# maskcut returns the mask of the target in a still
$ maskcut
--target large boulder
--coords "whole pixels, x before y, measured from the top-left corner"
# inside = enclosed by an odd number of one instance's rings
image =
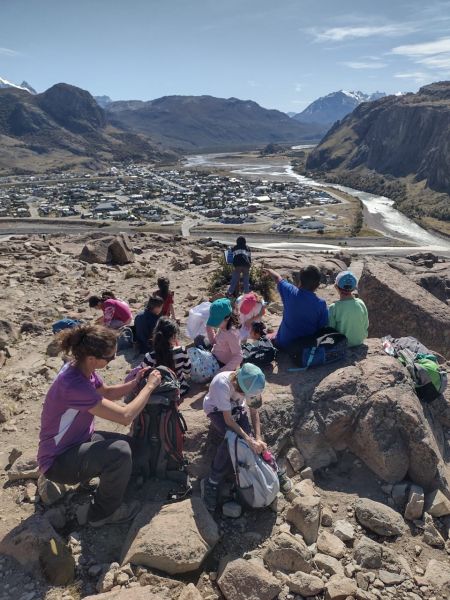
[[[130,241],[126,234],[122,234],[117,236],[109,236],[91,240],[87,242],[83,248],[79,258],[83,261],[89,263],[94,263],[124,265],[134,261],[134,255]]]
[[[382,352],[380,342],[369,340],[367,357],[354,364],[334,371],[320,381],[309,397],[302,393],[298,422],[294,432],[295,441],[307,464],[314,469],[328,465],[336,458],[336,452],[347,448],[362,460],[383,480],[394,483],[407,477],[417,484],[429,489],[433,486],[439,472],[445,472],[445,465],[441,451],[444,439],[442,428],[438,420],[430,415],[429,408],[421,404],[413,389],[408,373],[398,361]]]
[[[217,542],[219,538],[218,527],[201,499],[195,497],[178,503],[163,505],[156,503],[148,503],[136,517],[132,525],[122,550],[122,564],[130,563],[150,567],[171,574],[184,573],[198,569],[206,556]]]
[[[360,524],[376,534],[383,536],[395,536],[400,535],[406,532],[407,528],[401,515],[391,508],[379,502],[366,498],[359,498],[356,503],[355,508],[356,517]]]
[[[401,337],[407,335],[412,335],[418,339],[426,346],[450,358],[450,312],[445,304],[414,283],[410,278],[380,261],[370,257],[366,261],[358,287],[360,296],[366,304],[370,318],[369,335],[375,337],[381,337],[390,333],[393,337]]]
[[[180,595],[175,596],[170,593],[160,592],[162,591],[154,592],[147,587],[135,586],[136,587],[115,589],[104,593],[86,596],[83,600],[176,600]]]
[[[247,561],[243,559],[238,559],[228,563],[218,581],[218,585],[226,600],[273,600],[281,591],[281,583],[268,571],[264,567],[253,561]]]
[[[290,572],[296,572],[300,571],[309,573],[311,569],[309,562],[312,556],[305,543],[300,539],[288,533],[281,533],[270,541],[266,549],[264,555],[264,560],[270,569],[275,571],[280,570]]]
[[[313,544],[317,540],[321,516],[321,502],[319,497],[315,496],[300,496],[295,498],[288,510],[286,516],[286,520],[294,525],[302,535],[307,545]]]

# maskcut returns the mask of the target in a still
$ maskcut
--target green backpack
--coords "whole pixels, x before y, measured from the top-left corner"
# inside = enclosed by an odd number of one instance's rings
[[[417,395],[421,401],[427,403],[431,402],[444,392],[447,386],[447,372],[438,362],[437,357],[432,354],[415,354],[409,350],[405,349],[398,351],[397,356],[400,361],[408,370],[414,382]]]

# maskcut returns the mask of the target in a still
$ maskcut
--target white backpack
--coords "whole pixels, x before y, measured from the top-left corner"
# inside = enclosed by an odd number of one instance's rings
[[[239,495],[249,507],[258,508],[269,506],[275,499],[280,490],[278,476],[274,469],[259,456],[254,453],[245,441],[232,431],[228,430],[225,436],[228,444],[229,451],[236,477]]]

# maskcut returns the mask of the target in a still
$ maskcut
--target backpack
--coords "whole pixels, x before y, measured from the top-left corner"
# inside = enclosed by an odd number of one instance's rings
[[[117,340],[117,350],[120,351],[127,349],[132,348],[134,343],[134,339],[133,330],[129,327],[125,326],[120,329],[120,334]]]
[[[260,508],[269,506],[275,499],[280,490],[279,482],[277,473],[269,464],[264,461],[260,455],[256,455],[242,438],[239,437],[235,432],[228,430],[225,436],[227,443],[236,478],[236,483],[239,496],[250,508]]]
[[[70,328],[76,327],[84,323],[83,322],[83,321],[75,319],[68,318],[64,318],[64,319],[59,320],[52,325],[52,330],[54,334],[55,334],[65,329]]]
[[[305,370],[312,366],[313,367],[329,364],[341,360],[345,358],[348,345],[347,339],[345,335],[330,327],[325,327],[318,331],[317,335],[300,338],[288,346],[287,351],[294,363],[297,365],[298,369],[290,369],[290,371],[299,370]]]
[[[214,355],[210,352],[204,349],[195,347],[187,348],[188,355],[191,362],[191,380],[195,383],[204,383],[212,380],[215,375],[217,374],[220,369],[220,365]]]
[[[268,339],[263,345],[258,343],[254,344],[248,342],[243,344],[242,343],[243,359],[242,363],[251,363],[261,368],[268,366],[276,359],[276,350]]]
[[[406,367],[412,378],[415,385],[415,391],[420,400],[425,403],[430,403],[441,395],[445,390],[447,386],[447,372],[438,362],[437,357],[432,354],[415,353],[406,348],[397,352],[397,357],[402,364]]]
[[[187,429],[187,425],[178,407],[180,400],[180,385],[174,372],[164,366],[160,366],[156,368],[161,374],[161,383],[153,392],[143,410],[134,420],[132,426],[132,434],[136,444],[136,457],[133,461],[137,471],[141,471],[145,478],[153,476],[163,479],[171,479],[183,484],[188,488],[188,477],[186,469],[186,462],[183,455],[184,440]],[[141,391],[147,381],[143,378],[133,393],[133,398]]]

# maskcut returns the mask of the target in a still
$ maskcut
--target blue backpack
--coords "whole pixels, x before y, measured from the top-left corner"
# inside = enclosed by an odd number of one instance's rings
[[[66,318],[65,318],[55,322],[52,326],[52,330],[54,334],[55,334],[67,328],[71,328],[76,327],[84,323],[82,322],[84,321],[74,319]]]
[[[315,367],[332,363],[344,359],[346,355],[348,345],[348,341],[345,335],[340,333],[334,329],[329,327],[324,327],[314,336],[303,337],[295,341],[288,347],[287,351],[297,368],[288,370],[291,371],[305,370],[311,367]]]

